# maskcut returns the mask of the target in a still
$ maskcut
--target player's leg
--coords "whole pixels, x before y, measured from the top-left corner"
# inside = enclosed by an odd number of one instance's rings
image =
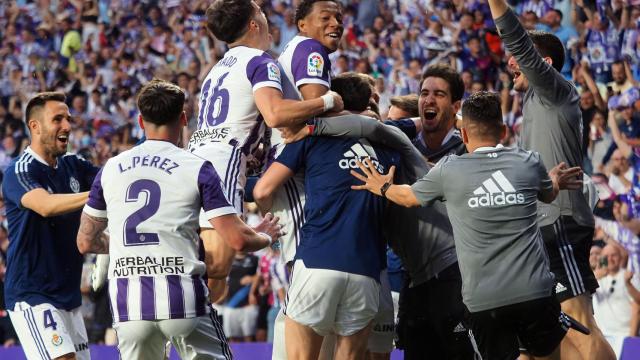
[[[343,294],[347,288],[348,274],[331,270],[306,268],[302,260],[296,260],[291,277],[291,284],[287,294],[287,299],[283,311],[287,318],[285,322],[285,343],[288,359],[317,359],[319,354],[323,336],[331,333],[336,321],[336,313]]]
[[[10,318],[25,353],[28,359],[75,359],[75,348],[73,338],[70,334],[64,319],[63,310],[59,310],[49,304],[42,304],[32,307],[24,302],[16,303],[14,310],[9,311]]]
[[[518,338],[522,345],[534,359],[547,359],[551,360],[560,359],[561,349],[561,342],[565,336],[570,325],[568,318],[563,314],[561,314],[560,305],[555,297],[546,297],[509,306],[513,318],[518,320],[516,325]]]
[[[383,270],[380,275],[380,285],[379,304],[378,311],[373,321],[371,332],[368,338],[367,349],[369,359],[374,360],[388,360],[393,349],[393,342],[395,334],[395,326],[394,307],[387,271]]]
[[[283,306],[278,312],[274,324],[274,336],[272,352],[272,360],[287,360],[287,353],[285,341],[285,321],[286,317],[283,312],[284,308]]]
[[[118,350],[122,359],[156,360],[162,359],[165,351],[165,345],[168,338],[164,336],[158,327],[158,321],[136,320],[132,321],[117,322],[114,326],[118,340]]]
[[[215,312],[212,308],[210,314],[196,318],[186,319],[178,319],[164,320],[159,322],[159,327],[163,334],[168,337],[176,349],[181,359],[185,360],[205,358],[208,359],[223,359],[228,360],[232,359],[232,354],[221,325],[218,320]]]
[[[580,358],[574,355],[577,350],[582,359],[615,359],[615,354],[603,336],[593,316],[592,304],[590,296],[598,286],[597,282],[589,265],[589,256],[593,235],[593,228],[578,225],[571,217],[561,216],[554,224],[542,227],[541,231],[550,261],[551,270],[556,278],[556,296],[561,304],[562,311],[569,315],[588,328],[592,332],[588,336],[571,329],[561,343],[561,352],[566,359]]]
[[[515,317],[521,315],[516,312],[510,311],[509,306],[497,308],[468,314],[468,322],[472,335],[477,343],[479,351],[483,359],[500,360],[508,360],[517,359],[519,354],[519,345],[516,327],[514,323]]]
[[[335,317],[335,333],[338,335],[336,349],[336,359],[361,359],[365,356],[369,336],[371,332],[371,325],[378,312],[380,305],[380,284],[374,279],[370,277],[356,274],[349,273],[347,276],[347,284],[339,303]]]
[[[317,360],[331,360],[335,359],[335,353],[337,340],[337,336],[333,333],[331,333],[324,336],[323,339],[319,355]]]

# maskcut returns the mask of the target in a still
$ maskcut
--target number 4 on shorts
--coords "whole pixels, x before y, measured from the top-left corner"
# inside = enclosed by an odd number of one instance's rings
[[[52,314],[51,310],[47,309],[49,310],[45,310],[43,314],[44,316],[44,325],[45,329],[52,326],[53,330],[57,330],[57,324],[54,319]]]

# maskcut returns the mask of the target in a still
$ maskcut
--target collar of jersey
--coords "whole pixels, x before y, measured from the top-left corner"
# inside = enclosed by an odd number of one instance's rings
[[[45,165],[48,167],[50,167],[50,165],[41,157],[29,146],[24,150],[27,153],[31,154],[36,160]],[[56,158],[56,162],[54,166],[52,167],[56,170],[58,166],[58,162]]]
[[[504,148],[505,147],[501,144],[498,144],[494,147],[480,147],[474,150],[474,153],[477,152],[493,151]]]

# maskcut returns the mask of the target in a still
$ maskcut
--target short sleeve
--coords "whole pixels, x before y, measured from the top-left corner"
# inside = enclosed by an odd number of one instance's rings
[[[291,169],[293,173],[297,173],[300,169],[304,167],[305,151],[305,144],[308,139],[306,139],[293,143],[287,144],[284,148],[280,155],[277,157],[276,161]]]
[[[536,160],[537,164],[536,164],[540,181],[539,187],[539,198],[544,197],[548,194],[553,193],[553,183],[548,174],[548,172],[544,164],[540,155],[536,151],[534,158]]]
[[[319,84],[330,88],[330,61],[326,49],[316,40],[310,38],[299,43],[293,53],[291,68],[295,84],[297,88],[305,84]]]
[[[37,180],[33,173],[34,170],[30,163],[24,161],[24,156],[12,166],[8,167],[6,170],[2,186],[5,199],[15,204],[22,209],[21,201],[22,197],[27,193],[32,190],[43,187]]]
[[[221,180],[210,162],[206,161],[203,164],[199,172],[198,179],[198,187],[202,203],[202,207],[208,220],[217,217],[236,213],[235,208],[231,205],[224,192]]]
[[[248,62],[246,72],[247,70],[247,77],[251,83],[254,92],[259,89],[265,87],[272,87],[282,91],[281,80],[281,74],[280,69],[274,60],[267,54],[262,54],[264,55],[254,57]]]
[[[423,177],[414,183],[411,188],[415,196],[422,206],[432,203],[437,200],[445,200],[443,184],[443,171],[444,163],[448,157],[444,157]]]
[[[107,211],[106,202],[104,196],[104,191],[102,185],[102,175],[104,171],[100,170],[95,177],[92,184],[87,203],[84,208],[83,211],[89,215],[94,217],[105,218],[107,217]]]

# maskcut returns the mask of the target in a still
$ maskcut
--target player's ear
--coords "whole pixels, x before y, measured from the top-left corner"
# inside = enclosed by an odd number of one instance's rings
[[[181,127],[186,127],[188,122],[186,114],[187,113],[183,111],[180,116],[180,119],[179,119]]]
[[[468,144],[469,142],[468,134],[465,127],[461,127],[460,130],[462,138],[464,144]]]
[[[552,66],[553,66],[553,61],[551,57],[543,57],[543,60],[548,64]]]
[[[142,130],[143,129],[144,131],[144,124],[143,119],[141,113],[138,118],[138,122]]]

